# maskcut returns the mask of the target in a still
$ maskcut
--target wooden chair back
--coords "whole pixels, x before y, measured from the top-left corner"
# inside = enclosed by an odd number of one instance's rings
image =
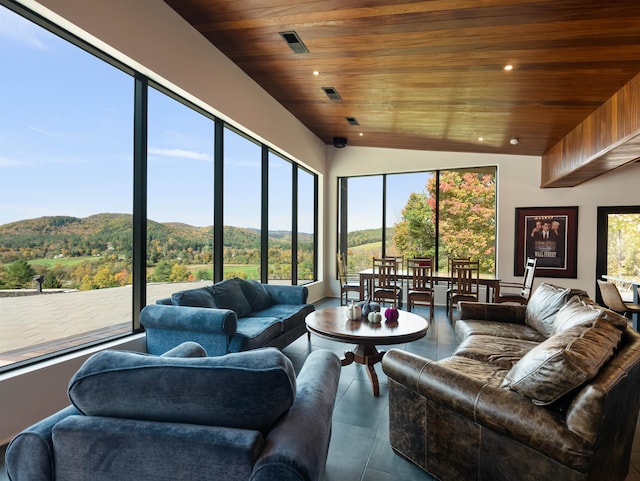
[[[453,285],[452,288],[452,295],[460,296],[462,295],[477,296],[479,292],[479,261],[470,261],[464,261],[454,262],[452,265],[452,273],[451,277]]]
[[[414,258],[407,260],[407,268],[409,279],[409,291],[433,291],[433,258]]]
[[[338,277],[342,285],[346,284],[347,279],[346,272],[345,268],[344,255],[342,252],[338,252],[337,255],[337,263]]]
[[[373,258],[373,267],[374,287],[397,287],[397,262],[395,258]]]

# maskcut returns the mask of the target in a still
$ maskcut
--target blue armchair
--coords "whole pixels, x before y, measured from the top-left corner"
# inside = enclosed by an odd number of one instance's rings
[[[119,351],[104,351],[91,357],[70,380],[69,391],[72,405],[26,429],[11,442],[6,453],[6,465],[10,481],[58,480],[73,481],[104,481],[247,480],[320,481],[323,477],[330,438],[332,416],[340,372],[340,361],[336,355],[324,349],[310,354],[296,378],[290,359],[273,347],[215,357],[206,357],[206,352],[197,344],[189,342],[162,356]]]

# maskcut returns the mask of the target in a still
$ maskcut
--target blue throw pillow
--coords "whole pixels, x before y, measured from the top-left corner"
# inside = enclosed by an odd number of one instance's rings
[[[273,303],[270,295],[264,286],[258,281],[253,280],[253,281],[240,280],[239,283],[244,294],[251,306],[253,313],[270,307]]]
[[[69,397],[74,406],[85,415],[239,428],[267,432],[293,404],[296,390],[295,372],[291,361],[276,348],[263,348],[250,351],[215,357],[187,358],[164,357],[132,352],[105,350],[90,357],[72,378],[69,385]]]
[[[216,308],[217,306],[215,302],[210,288],[204,287],[181,291],[172,294],[171,299],[172,305],[177,306],[204,307],[202,308]]]
[[[238,318],[246,317],[246,316],[253,311],[251,305],[244,294],[240,284],[240,279],[236,278],[232,278],[217,283],[213,285],[213,295],[214,301],[219,308],[234,310]]]

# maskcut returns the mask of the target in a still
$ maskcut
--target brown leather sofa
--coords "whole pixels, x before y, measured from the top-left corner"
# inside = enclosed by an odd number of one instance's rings
[[[630,455],[640,404],[640,335],[620,316],[593,303],[585,294],[543,283],[532,295],[528,306],[476,303],[461,303],[460,320],[455,323],[455,332],[460,343],[452,356],[437,362],[393,348],[383,358],[383,369],[388,376],[390,413],[390,442],[395,452],[442,481],[464,480],[509,481],[545,480],[562,481],[624,481],[628,471]]]

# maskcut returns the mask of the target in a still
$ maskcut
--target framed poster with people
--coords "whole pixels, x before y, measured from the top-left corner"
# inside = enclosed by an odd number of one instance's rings
[[[519,276],[523,275],[527,258],[537,258],[536,276],[546,277],[577,278],[577,236],[578,206],[571,207],[540,207],[516,208],[515,237],[514,275]]]

